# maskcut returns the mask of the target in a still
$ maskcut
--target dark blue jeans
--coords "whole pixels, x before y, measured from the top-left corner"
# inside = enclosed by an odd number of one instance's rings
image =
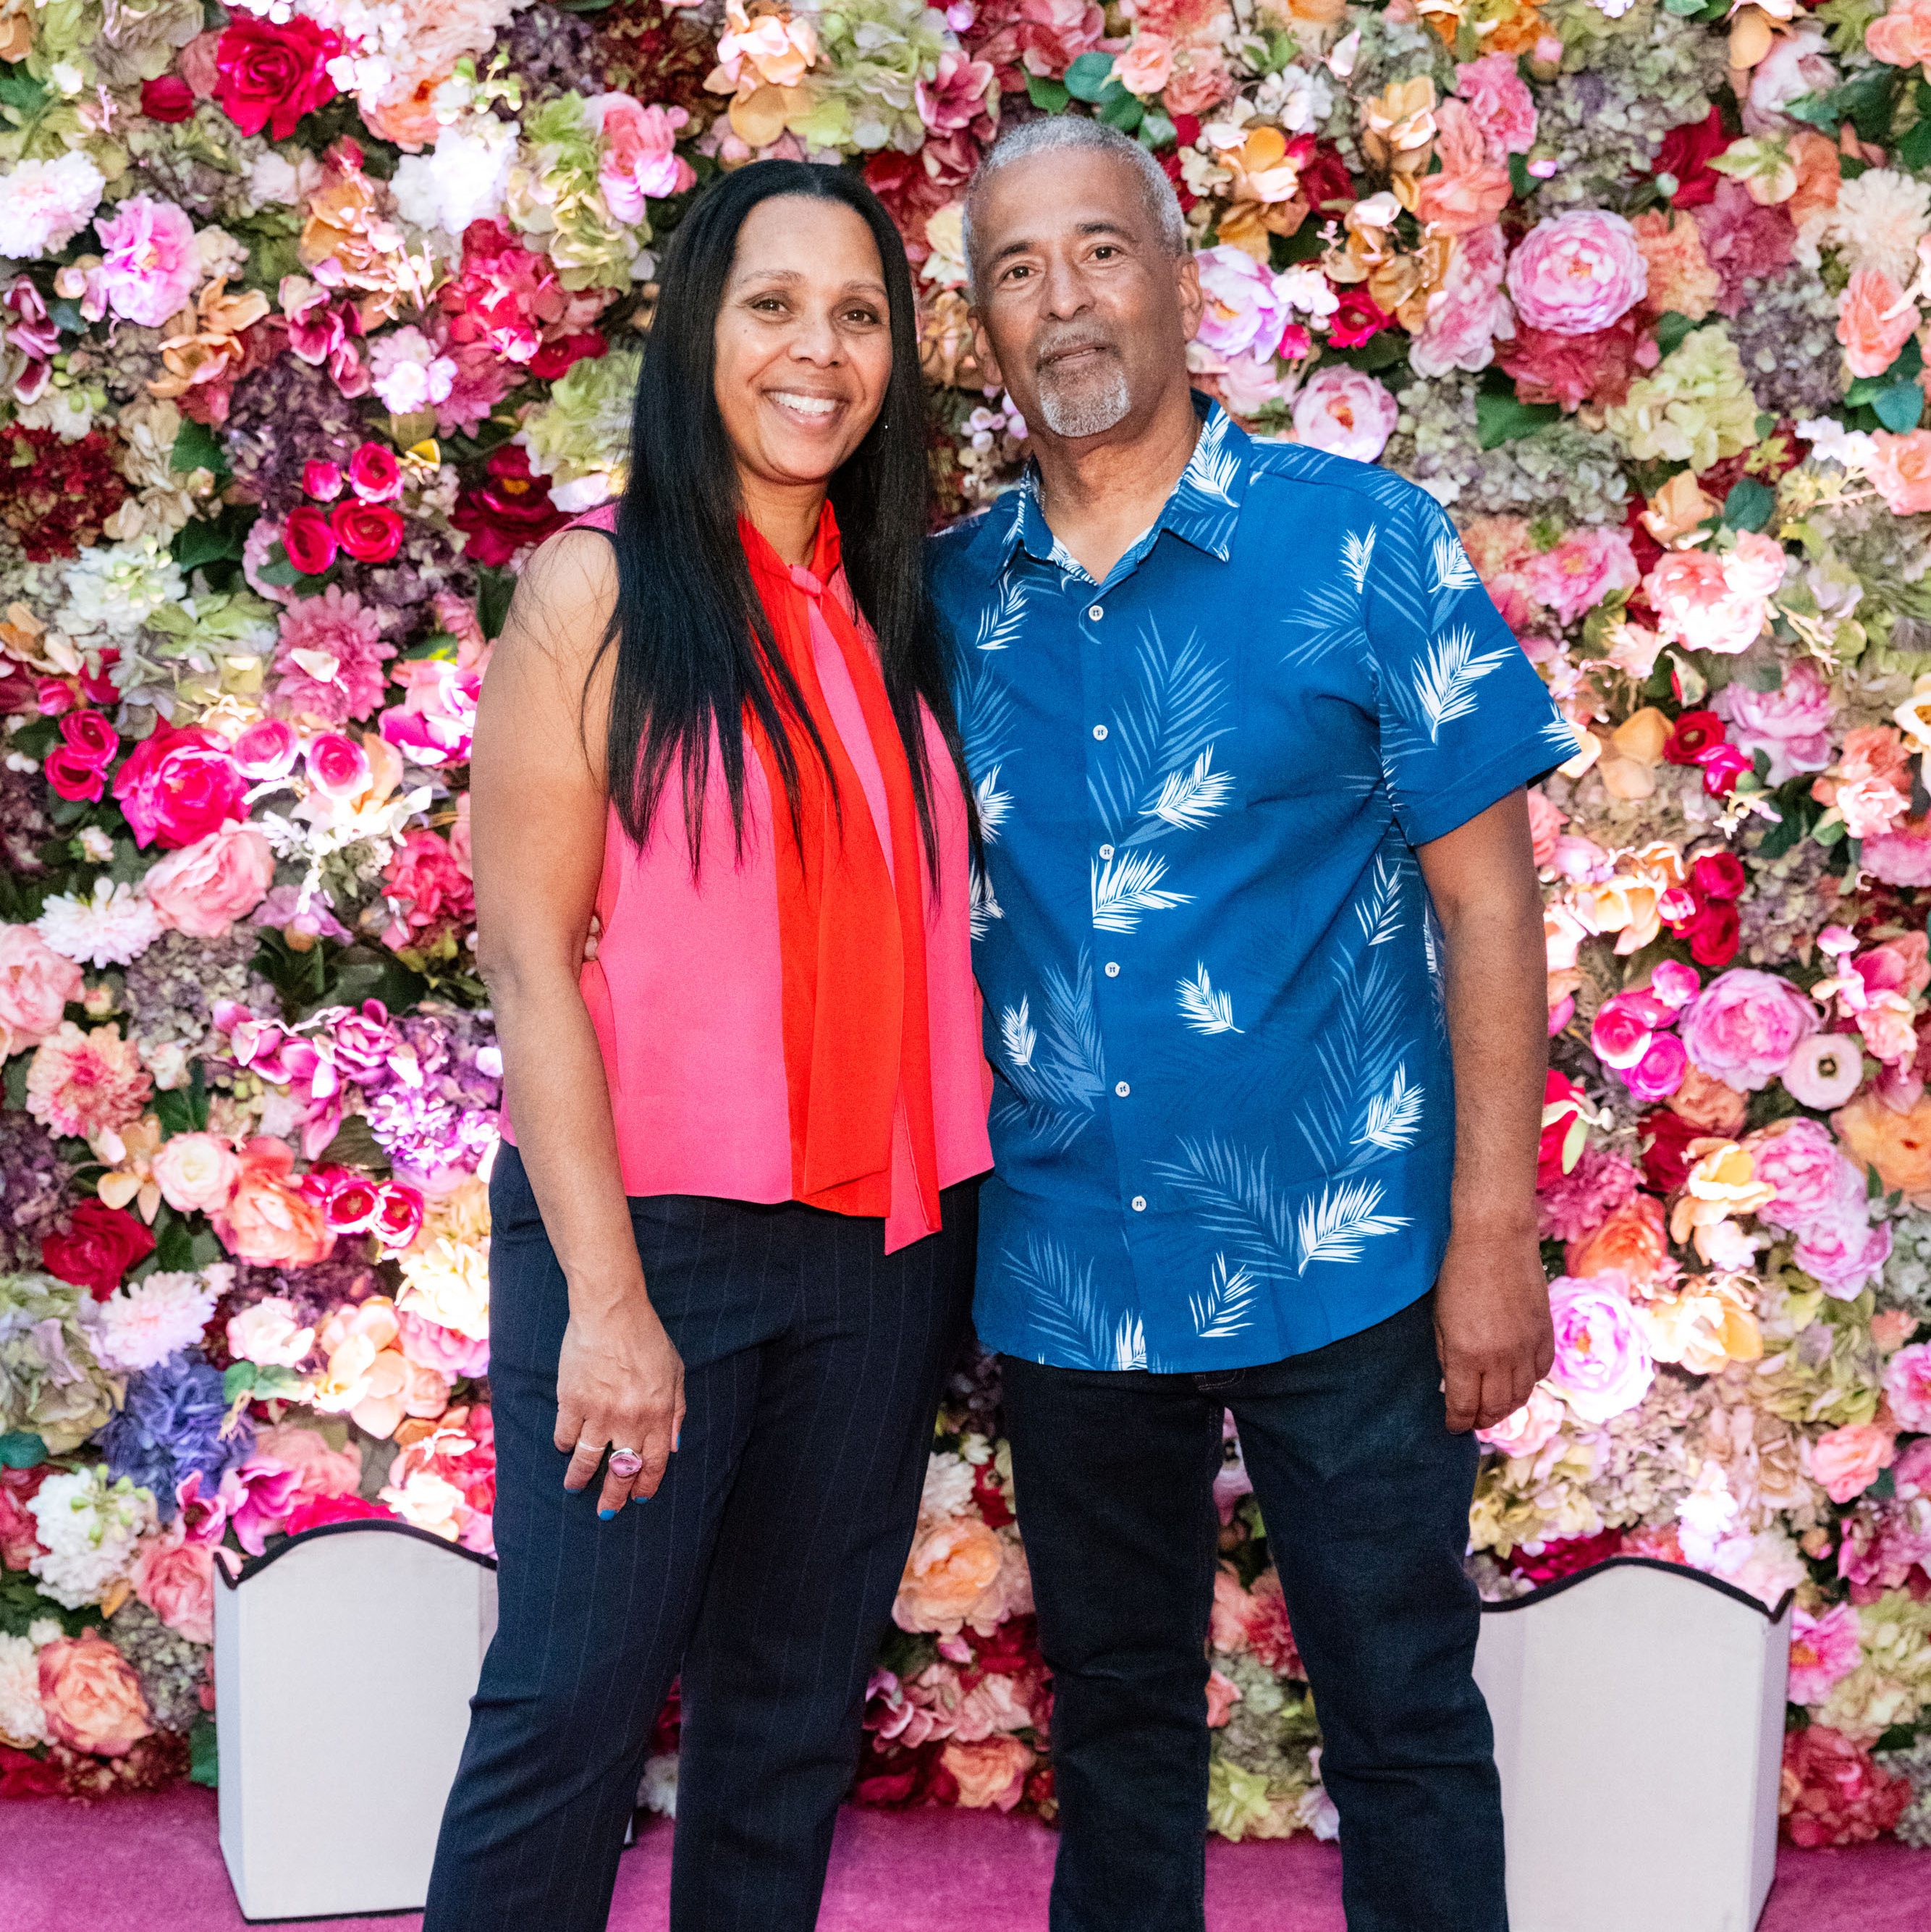
[[[1472,1676],[1479,1600],[1462,1568],[1477,1445],[1447,1430],[1429,1298],[1373,1328],[1305,1355],[1224,1374],[1079,1372],[1004,1358],[1005,1391],[1019,1520],[1032,1570],[1042,1648],[1054,1676],[1051,1744],[1063,1828],[1051,1897],[1051,1932],[1201,1932],[1209,1756],[1204,1657],[1219,1528],[1211,1488],[1222,1456],[1222,1408],[1233,1412],[1323,1728],[1323,1780],[1339,1810],[1349,1932],[1506,1932],[1502,1820],[1489,1716]]]
[[[632,1198],[629,1210],[650,1296],[685,1364],[687,1409],[680,1446],[655,1496],[598,1521],[597,1481],[574,1495],[562,1486],[568,1456],[553,1446],[557,1360],[568,1316],[567,1288],[518,1156],[505,1145],[491,1181],[491,1384],[496,1426],[499,1616],[443,1820],[424,1923],[427,1932],[602,1932],[655,1717],[680,1669],[683,1724],[670,1920],[673,1932],[808,1932],[814,1925],[837,1810],[856,1765],[864,1694],[912,1540],[938,1396],[967,1318],[976,1241],[976,1184],[945,1190],[943,1232],[886,1257],[882,1224],[790,1203],[769,1207],[693,1196]]]

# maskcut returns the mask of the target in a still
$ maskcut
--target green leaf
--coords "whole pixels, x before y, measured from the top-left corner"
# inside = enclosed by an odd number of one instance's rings
[[[251,1394],[256,1386],[256,1366],[252,1361],[238,1360],[230,1364],[223,1375],[223,1401],[231,1406],[243,1397]]]
[[[171,1210],[164,1210],[156,1225],[155,1265],[159,1270],[169,1273],[191,1271],[196,1265],[194,1238],[184,1219]]]
[[[243,555],[243,536],[224,519],[219,522],[195,521],[186,524],[176,534],[171,545],[172,554],[183,572],[190,572],[214,562],[238,560]],[[292,568],[284,565],[289,570],[289,582],[294,579]]]
[[[38,1434],[28,1431],[12,1431],[0,1435],[0,1467],[21,1469],[34,1468],[48,1459],[45,1443]]]
[[[1687,317],[1672,310],[1660,315],[1655,326],[1655,338],[1659,350],[1665,357],[1672,353],[1699,325]]]
[[[218,1756],[216,1725],[213,1720],[205,1717],[196,1721],[190,1733],[190,1781],[212,1790],[217,1786]]]
[[[1776,506],[1776,491],[1757,479],[1744,476],[1732,488],[1725,500],[1723,523],[1738,530],[1762,531]]]
[[[1026,76],[1027,92],[1033,105],[1045,112],[1057,113],[1065,112],[1072,98],[1069,89],[1060,82],[1027,73]]]
[[[1145,110],[1138,130],[1138,139],[1150,148],[1156,150],[1168,145],[1177,139],[1177,128],[1173,121],[1159,107],[1147,106]]]
[[[1117,85],[1114,80],[1114,61],[1113,55],[1096,50],[1081,54],[1067,67],[1063,76],[1063,84],[1071,97],[1090,103],[1098,103],[1106,98],[1108,85]]]
[[[1558,404],[1526,404],[1514,396],[1494,394],[1484,391],[1477,396],[1478,442],[1482,450],[1492,450],[1509,441],[1523,438],[1561,419],[1561,412]]]
[[[1525,158],[1519,154],[1510,153],[1507,159],[1513,195],[1518,200],[1527,199],[1534,191],[1537,184],[1528,172]]]
[[[1915,172],[1931,164],[1931,119],[1921,118],[1898,140],[1894,152],[1900,166]]]
[[[1139,126],[1144,111],[1142,102],[1122,88],[1114,98],[1108,98],[1100,104],[1096,118],[1124,133],[1132,134]]]
[[[1872,406],[1885,428],[1898,434],[1907,434],[1918,427],[1923,415],[1924,399],[1922,388],[1916,380],[1888,386],[1871,399]]]
[[[515,588],[515,578],[509,572],[499,567],[486,567],[478,570],[478,614],[480,626],[486,638],[493,639],[500,634],[506,620]]]
[[[0,105],[16,110],[24,118],[37,115],[50,98],[50,89],[27,72],[24,65],[0,64]]]
[[[231,472],[222,444],[207,424],[184,418],[175,441],[169,460],[172,470],[187,473],[202,468],[213,472],[218,479],[225,479]]]

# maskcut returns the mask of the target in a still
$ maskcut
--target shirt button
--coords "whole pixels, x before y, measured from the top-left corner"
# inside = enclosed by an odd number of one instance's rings
[[[1135,1196],[1132,1198],[1131,1205],[1134,1212],[1142,1213],[1145,1211],[1147,1205],[1146,1199],[1143,1196]]]
[[[1103,724],[1097,724],[1093,728],[1092,734],[1095,740],[1105,741],[1108,736],[1108,728]]]
[[[1106,977],[1116,978],[1120,975],[1120,969],[1118,962],[1109,962],[1105,963],[1104,969]]]
[[[1114,847],[1110,843],[1101,844],[1099,849],[1099,855],[1103,861],[1110,860],[1114,855]],[[1102,732],[1096,735],[1103,735],[1103,728]]]
[[[1095,622],[1100,621],[1105,614],[1102,606],[1096,603],[1089,608],[1087,614],[1090,620]]]
[[[1129,1083],[1124,1081],[1120,1081],[1116,1084],[1114,1090],[1117,1096],[1123,1099],[1129,1096],[1131,1090]]]

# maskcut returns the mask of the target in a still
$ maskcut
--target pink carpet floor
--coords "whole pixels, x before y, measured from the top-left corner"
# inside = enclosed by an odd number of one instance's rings
[[[90,1807],[56,1800],[0,1804],[0,1932],[237,1932],[242,1927],[217,1850],[214,1795],[186,1787],[162,1796],[125,1798]],[[967,1917],[979,1932],[1043,1932],[1054,1836],[1032,1822],[946,1810],[902,1814],[850,1812],[841,1822],[821,1920],[821,1932],[895,1932],[932,1919],[934,1900],[949,1900],[943,1918]],[[1888,1844],[1844,1850],[1782,1853],[1779,1877],[1758,1932],[1931,1932],[1931,1856]],[[1342,1932],[1338,1855],[1333,1847],[1300,1838],[1283,1843],[1210,1846],[1207,1915],[1210,1932]],[[665,1923],[670,1832],[658,1826],[624,1857],[611,1923],[613,1932],[657,1932]],[[415,1932],[416,1916],[307,1922],[314,1932]]]

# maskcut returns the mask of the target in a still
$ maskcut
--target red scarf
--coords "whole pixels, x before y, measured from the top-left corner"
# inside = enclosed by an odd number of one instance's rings
[[[793,572],[747,519],[739,526],[748,564],[773,634],[829,756],[832,784],[805,732],[792,735],[799,794],[799,836],[794,836],[781,772],[769,737],[754,717],[746,724],[769,791],[778,884],[785,1069],[789,1097],[794,1198],[839,1214],[884,1218],[890,1210],[895,1118],[902,1092],[918,1187],[928,1226],[940,1227],[925,969],[924,854],[910,768],[869,632],[848,604],[835,519],[829,502],[823,510],[810,572]],[[815,669],[810,614],[814,602],[840,652],[856,694],[884,787],[892,848],[889,871],[862,784],[839,736]]]

